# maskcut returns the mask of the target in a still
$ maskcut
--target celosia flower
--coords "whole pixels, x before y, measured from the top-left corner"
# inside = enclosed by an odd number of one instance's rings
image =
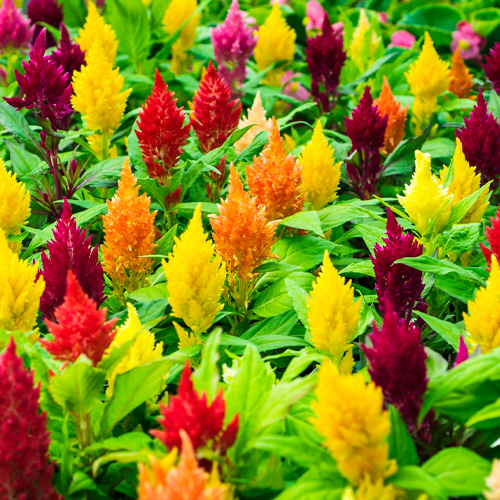
[[[350,118],[345,119],[346,132],[352,143],[351,153],[357,151],[359,158],[358,164],[353,161],[347,163],[346,169],[353,190],[362,199],[369,199],[375,191],[377,182],[382,170],[380,151],[384,144],[385,133],[388,121],[388,116],[381,116],[377,106],[373,104],[373,98],[367,85],[359,104],[354,110]]]
[[[89,52],[96,41],[99,41],[105,56],[113,66],[116,56],[118,44],[115,32],[111,26],[105,23],[104,19],[99,13],[94,3],[89,0],[87,17],[83,28],[79,28],[79,36],[75,39],[82,51],[84,51],[87,57]],[[95,75],[94,78],[100,78]]]
[[[481,180],[482,184],[487,182],[493,180],[491,187],[493,192],[496,188],[500,171],[500,149],[498,146],[500,139],[500,124],[493,115],[492,113],[488,113],[488,107],[480,90],[477,103],[469,117],[464,119],[465,126],[456,131],[455,135],[462,143],[464,153],[467,160],[470,164],[476,167],[481,175]]]
[[[486,76],[493,84],[494,90],[498,93],[500,93],[500,42],[496,42],[494,46],[490,51],[485,57],[486,64],[482,65],[484,72]]]
[[[470,72],[460,54],[460,50],[457,48],[454,53],[452,58],[451,75],[452,78],[449,85],[449,90],[455,94],[458,98],[465,98],[469,97],[473,86],[473,76]]]
[[[294,79],[301,76],[301,75],[290,70],[285,72],[281,76],[282,94],[293,98],[300,101],[306,101],[309,97],[309,92],[298,82]]]
[[[284,63],[294,60],[296,32],[286,23],[278,4],[273,4],[271,13],[258,31],[258,38],[255,50],[255,59],[259,71],[262,71],[275,63],[280,62]],[[276,68],[267,72],[264,83],[280,87],[282,68]]]
[[[398,30],[392,34],[390,39],[391,41],[390,46],[405,48],[412,48],[416,40],[415,36],[407,31],[402,30]]]
[[[481,180],[481,173],[476,174],[476,168],[468,163],[464,155],[461,141],[457,137],[453,160],[453,179],[447,188],[449,194],[454,195],[451,204],[452,207],[462,200],[476,191],[480,188]],[[488,205],[487,197],[489,190],[485,190],[466,214],[459,222],[463,224],[468,223],[480,222]],[[444,186],[448,170],[448,166],[444,166],[440,173],[439,181]]]
[[[356,490],[351,487],[347,487],[344,491],[341,500],[402,500],[408,498],[404,491],[396,487],[392,484],[385,484],[381,478],[373,482],[369,479],[364,479]],[[427,500],[427,495],[423,495],[416,500]]]
[[[163,342],[159,342],[155,347],[155,338],[154,334],[145,329],[142,325],[135,309],[131,304],[128,304],[128,317],[125,323],[116,329],[116,333],[108,351],[110,353],[116,348],[120,347],[129,341],[135,338],[134,342],[125,355],[116,366],[108,380],[108,387],[106,391],[107,396],[110,397],[113,393],[116,376],[139,366],[152,362],[162,357]]]
[[[486,43],[486,39],[474,31],[473,26],[466,21],[462,20],[456,24],[456,31],[452,32],[451,52],[453,53],[459,48],[461,56],[465,60],[469,59],[476,63],[481,62],[482,58],[480,53]]]
[[[489,271],[491,263],[491,258],[493,254],[496,257],[497,261],[500,261],[500,207],[496,213],[495,217],[490,218],[491,222],[491,227],[485,227],[485,233],[487,240],[490,245],[490,249],[486,248],[481,242],[480,246],[487,262],[487,267]]]
[[[3,53],[28,50],[31,46],[35,27],[30,25],[30,21],[16,6],[13,0],[4,0],[0,9],[0,53]]]
[[[2,382],[2,389],[0,393],[0,499],[61,500],[51,484],[55,465],[49,463],[49,449],[50,439],[47,427],[47,415],[39,410],[40,386],[35,387],[33,374],[24,367],[23,360],[16,354],[14,341],[12,338],[6,350],[0,356],[0,378]]]
[[[61,35],[59,45],[52,53],[52,58],[57,66],[61,66],[71,79],[74,72],[80,70],[85,63],[85,55],[79,46],[79,45],[71,41],[68,30],[62,22],[60,27]]]
[[[254,269],[271,257],[271,248],[275,238],[274,232],[279,222],[268,222],[266,208],[258,205],[255,199],[250,197],[248,193],[244,191],[243,186],[234,165],[231,163],[229,180],[228,195],[218,206],[219,215],[210,215],[210,221],[213,231],[213,237],[217,252],[222,258],[223,262],[227,264],[228,272],[236,274],[241,278],[246,280],[252,277]]]
[[[173,92],[169,90],[158,69],[156,69],[155,82],[150,96],[144,104],[139,114],[137,124],[139,128],[136,132],[143,159],[147,167],[149,177],[163,179],[169,175],[170,169],[175,166],[183,150],[183,147],[189,136],[190,124],[184,125],[185,114],[182,107],[176,105],[177,100]]]
[[[196,336],[195,334],[191,334],[189,331],[182,328],[179,324],[174,321],[173,324],[179,339],[178,345],[178,349],[183,349],[190,346],[197,345],[202,345],[203,341],[200,336]]]
[[[351,58],[361,71],[363,71],[369,67],[374,61],[375,54],[382,40],[371,26],[364,9],[360,10],[358,23],[353,33],[352,39],[349,48],[349,54]],[[368,46],[368,51],[364,48]]]
[[[337,463],[339,471],[355,486],[367,480],[375,482],[395,472],[397,464],[388,458],[388,445],[387,440],[390,430],[390,421],[388,412],[383,410],[383,402],[382,389],[371,382],[367,386],[361,373],[353,375],[342,375],[334,364],[325,361],[319,368],[318,385],[316,391],[317,401],[312,403],[312,408],[316,415],[312,420],[315,427],[325,438],[324,446],[330,451]]]
[[[404,208],[410,219],[415,225],[420,234],[424,236],[430,227],[432,221],[437,217],[432,232],[434,234],[440,231],[448,222],[450,215],[453,195],[448,193],[448,189],[443,187],[436,178],[432,175],[431,168],[431,159],[430,155],[417,150],[415,151],[416,167],[410,183],[405,185],[404,196],[397,195],[400,203]]]
[[[98,249],[91,244],[91,236],[87,236],[87,231],[76,226],[76,222],[72,215],[71,209],[68,201],[64,200],[61,218],[57,221],[53,234],[54,239],[48,242],[47,247],[48,253],[43,252],[41,256],[43,271],[38,273],[44,276],[45,288],[40,303],[40,309],[44,316],[52,321],[55,319],[54,310],[63,303],[66,292],[67,271],[71,270],[85,293],[100,306],[105,300],[104,293],[103,270],[98,258]]]
[[[313,284],[310,296],[306,298],[311,339],[311,343],[318,349],[327,352],[338,365],[356,331],[360,313],[361,301],[353,302],[354,292],[350,281],[346,282],[339,274],[331,262],[327,251],[325,251],[322,268],[318,278]]]
[[[125,78],[119,74],[118,68],[113,69],[113,65],[106,55],[100,42],[96,41],[86,53],[86,66],[82,66],[80,71],[75,71],[73,77],[73,85],[74,95],[71,100],[74,109],[82,114],[88,128],[96,131],[100,130],[101,134],[110,134],[118,127],[125,110],[127,99],[131,89],[120,92]]]
[[[32,265],[26,261],[21,259],[10,249],[4,233],[0,228],[0,328],[11,331],[19,330],[23,332],[29,332],[35,325],[41,296],[44,289],[44,282],[42,278],[35,282],[37,274],[37,265]]]
[[[238,90],[245,80],[246,74],[246,63],[253,53],[257,40],[253,35],[253,31],[244,20],[243,13],[239,8],[238,0],[233,0],[224,23],[215,28],[211,28],[211,39],[214,50],[214,57],[218,64],[220,75],[232,89]]]
[[[488,491],[483,491],[483,494],[486,500],[500,500],[500,459],[494,458],[492,463],[492,467],[490,475],[485,479],[486,486],[488,487]]]
[[[150,213],[150,198],[144,193],[139,196],[139,188],[133,175],[127,158],[124,164],[118,184],[118,188],[111,201],[107,200],[108,214],[103,216],[104,236],[104,243],[101,247],[103,256],[103,269],[117,285],[123,286],[130,291],[139,287],[150,273],[154,262],[152,258],[145,256],[154,254],[155,248],[154,220],[157,212]]]
[[[34,37],[37,38],[43,27],[40,23],[43,23],[58,29],[63,21],[63,12],[62,3],[59,3],[58,0],[30,0],[27,4],[27,14],[31,21],[35,27]],[[47,34],[47,47],[52,47],[56,45],[55,39],[49,31]]]
[[[225,500],[227,491],[227,487],[221,484],[208,486],[212,483],[207,472],[198,465],[193,445],[187,433],[181,430],[180,437],[182,444],[181,460],[177,467],[172,468],[177,454],[175,451],[160,461],[154,458],[151,459],[151,469],[139,463],[139,475],[138,500],[181,500],[185,499],[194,500]]]
[[[387,116],[387,126],[385,132],[383,150],[381,151],[385,154],[389,154],[394,150],[404,137],[405,133],[405,127],[407,110],[408,106],[402,107],[400,103],[394,98],[391,88],[385,75],[384,74],[383,79],[382,91],[379,98],[374,101],[382,117]]]
[[[385,299],[383,323],[379,330],[373,323],[373,333],[369,336],[373,347],[362,346],[368,361],[368,370],[372,380],[378,386],[382,388],[385,403],[392,405],[399,411],[409,430],[413,435],[418,429],[418,418],[428,381],[426,369],[426,360],[427,356],[424,349],[420,344],[420,331],[416,326],[410,325],[393,309],[390,300]]]
[[[207,70],[201,80],[193,99],[193,113],[190,117],[191,125],[197,136],[202,150],[205,153],[221,146],[236,128],[238,124],[241,113],[241,102],[237,99],[231,101],[231,89],[221,78],[210,60]]]
[[[33,48],[30,53],[29,61],[23,61],[22,65],[25,72],[23,76],[15,69],[16,78],[24,97],[3,98],[10,104],[18,109],[34,109],[39,112],[45,120],[49,120],[53,129],[57,130],[57,121],[63,118],[72,111],[70,102],[72,93],[72,89],[68,76],[60,66],[58,67],[49,55],[45,56],[46,42],[46,29],[43,29],[37,38]]]
[[[106,350],[110,346],[115,334],[114,328],[117,318],[106,321],[106,308],[99,309],[96,303],[86,295],[75,276],[70,269],[67,276],[66,293],[63,304],[58,307],[55,312],[55,321],[45,320],[48,330],[53,336],[53,340],[40,339],[40,343],[57,359],[68,363],[76,361],[82,353],[89,358],[95,367],[102,358]]]
[[[268,220],[275,220],[287,217],[302,210],[304,201],[304,196],[300,187],[302,182],[301,167],[295,158],[286,151],[278,126],[273,116],[273,127],[270,134],[268,143],[259,156],[254,158],[253,164],[247,167],[247,181],[251,195],[255,197],[257,204],[266,206]]]
[[[334,150],[328,143],[324,135],[320,122],[318,120],[311,139],[303,149],[298,159],[299,163],[302,167],[302,189],[305,193],[307,201],[312,204],[315,210],[319,210],[329,203],[336,199],[341,175],[340,168],[341,162],[335,163],[334,154]]]
[[[494,254],[491,258],[491,265],[490,274],[486,286],[476,291],[474,300],[468,302],[468,314],[463,313],[464,322],[468,337],[469,344],[473,347],[479,345],[483,354],[487,353],[500,346],[500,270],[498,262]]]
[[[311,0],[306,3],[306,17],[304,20],[305,24],[307,20],[306,31],[321,30],[327,13],[319,2],[315,0]]]
[[[179,74],[186,70],[186,64],[188,59],[186,51],[192,47],[194,43],[196,35],[196,31],[201,17],[200,13],[193,15],[198,7],[197,0],[172,0],[165,12],[163,20],[163,27],[168,34],[172,35],[188,20],[187,24],[183,27],[177,40],[172,47],[173,58],[171,63],[170,68],[175,74]]]
[[[161,415],[158,420],[164,430],[152,430],[151,434],[158,438],[169,449],[181,446],[181,430],[185,431],[189,437],[195,451],[210,444],[211,449],[223,456],[236,440],[239,426],[239,417],[237,413],[224,430],[223,426],[226,410],[222,388],[218,393],[212,403],[208,404],[206,392],[203,392],[200,397],[194,388],[188,360],[184,368],[179,385],[178,394],[170,399],[168,406],[160,404]]]
[[[162,262],[167,282],[167,288],[169,295],[169,302],[172,307],[172,313],[175,317],[182,318],[184,322],[197,336],[207,331],[212,324],[216,316],[223,308],[220,300],[225,279],[225,270],[220,255],[214,258],[214,246],[203,230],[201,214],[201,204],[198,204],[190,223],[180,239],[176,238],[172,252],[169,256],[168,263],[164,260]]]
[[[468,359],[469,357],[468,349],[464,339],[463,336],[460,336],[460,339],[456,358],[453,367],[457,366]]]

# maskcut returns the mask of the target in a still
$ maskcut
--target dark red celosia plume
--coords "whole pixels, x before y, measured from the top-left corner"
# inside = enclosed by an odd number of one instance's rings
[[[53,336],[53,340],[40,340],[43,346],[57,359],[67,362],[75,362],[81,354],[86,355],[96,366],[111,343],[115,334],[114,326],[118,318],[106,321],[106,308],[99,309],[96,303],[86,295],[75,276],[70,269],[67,276],[66,293],[63,304],[55,310],[55,321],[45,320],[48,330]]]
[[[463,150],[465,156],[470,165],[475,166],[481,175],[481,185],[493,179],[491,189],[494,190],[498,183],[498,178],[500,174],[500,149],[498,146],[500,142],[500,124],[494,117],[492,113],[488,113],[488,107],[480,90],[477,103],[469,117],[464,119],[465,125],[462,129],[456,131],[456,136],[462,142]]]
[[[54,239],[49,241],[47,245],[47,252],[42,253],[41,258],[43,269],[39,274],[44,275],[45,287],[40,303],[40,309],[46,319],[55,320],[54,312],[64,301],[68,271],[71,270],[85,293],[99,306],[105,301],[104,293],[103,270],[98,258],[98,248],[91,244],[91,237],[87,235],[86,230],[78,227],[75,220],[72,216],[70,205],[65,198],[61,217],[57,222],[53,233]]]
[[[417,257],[423,254],[423,246],[418,243],[411,233],[403,234],[403,229],[398,223],[392,211],[387,207],[387,226],[386,231],[387,237],[382,239],[384,246],[378,244],[374,245],[374,255],[370,257],[373,264],[376,280],[375,286],[379,302],[379,308],[383,315],[387,303],[384,299],[388,299],[399,318],[405,319],[409,324],[413,310],[426,311],[427,307],[421,296],[424,286],[421,271],[412,268],[404,264],[393,264],[397,260],[407,257]]]
[[[208,445],[222,456],[235,443],[239,427],[239,416],[237,414],[224,430],[223,428],[226,409],[222,390],[218,393],[213,402],[209,405],[207,401],[207,397],[204,391],[200,397],[194,388],[191,378],[190,362],[186,362],[181,378],[177,395],[170,399],[168,406],[161,404],[161,417],[158,419],[164,430],[154,430],[150,432],[157,438],[169,449],[176,447],[180,449],[181,445],[181,438],[179,432],[182,429],[187,433],[195,450]]]
[[[311,93],[316,102],[319,104],[324,112],[328,112],[334,105],[342,67],[346,59],[346,53],[343,49],[343,38],[341,33],[333,30],[328,14],[325,14],[322,30],[322,33],[313,38],[307,39],[306,55],[308,68],[312,78],[311,87]]]
[[[53,129],[57,130],[57,122],[72,112],[71,102],[72,88],[69,77],[62,67],[56,65],[51,56],[45,56],[46,44],[46,29],[43,29],[37,38],[28,61],[23,61],[22,65],[25,72],[23,76],[15,69],[16,79],[23,94],[23,97],[4,98],[6,102],[18,109],[26,108],[38,111],[44,119],[49,120]]]
[[[63,69],[69,76],[71,78],[74,72],[80,70],[82,65],[85,65],[85,55],[77,43],[72,42],[67,29],[63,22],[60,27],[61,35],[59,46],[53,51],[51,56],[56,65],[62,67]]]
[[[211,61],[210,61],[207,69],[194,96],[193,103],[193,113],[190,117],[191,124],[198,138],[202,151],[206,153],[222,145],[235,129],[239,122],[241,111],[241,103],[239,99],[231,100],[231,90],[229,86],[220,76]]]
[[[56,0],[30,0],[27,5],[27,15],[35,26],[34,40],[36,39],[44,27],[40,23],[44,23],[54,27],[58,30],[63,20],[63,13],[62,2],[61,4]],[[47,34],[47,47],[51,47],[56,45],[55,39],[49,31]]]
[[[2,383],[0,394],[0,498],[22,500],[57,500],[61,498],[52,487],[53,464],[49,463],[48,451],[50,442],[46,414],[41,412],[39,407],[40,387],[35,387],[32,373],[24,367],[22,359],[16,354],[14,339],[11,339],[6,349],[0,356],[0,379]]]
[[[500,42],[496,42],[494,46],[490,51],[489,55],[486,55],[485,58],[486,64],[482,64],[482,67],[486,76],[493,84],[494,90],[498,93],[500,93]]]
[[[415,434],[418,430],[418,417],[422,403],[422,397],[426,390],[428,381],[426,370],[426,354],[424,348],[420,343],[420,331],[415,325],[408,325],[404,319],[399,319],[389,300],[387,300],[382,325],[380,329],[373,325],[373,332],[369,337],[373,347],[362,346],[368,361],[368,371],[375,384],[382,388],[385,403],[392,405],[397,409],[405,422],[411,434]]]
[[[138,118],[138,128],[136,132],[143,157],[150,177],[162,179],[168,175],[171,168],[175,166],[182,152],[189,135],[190,124],[183,125],[185,116],[183,108],[176,105],[177,100],[173,92],[169,90],[158,69],[156,69],[154,86],[151,94],[144,104]]]
[[[384,143],[385,132],[388,119],[387,115],[381,116],[377,106],[373,104],[373,98],[367,85],[359,104],[354,110],[351,117],[346,119],[346,132],[352,143],[351,153],[358,152],[359,163],[352,161],[346,163],[347,174],[354,192],[362,199],[368,199],[374,194],[378,180],[382,170],[380,150]]]
[[[485,258],[487,262],[487,268],[489,271],[491,264],[491,258],[493,254],[496,258],[499,263],[500,261],[500,208],[496,211],[495,217],[490,217],[491,223],[491,227],[485,227],[485,234],[490,247],[489,249],[481,243],[480,244],[481,249]]]

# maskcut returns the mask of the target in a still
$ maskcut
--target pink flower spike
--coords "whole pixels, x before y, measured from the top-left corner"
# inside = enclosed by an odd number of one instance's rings
[[[464,339],[463,336],[460,336],[460,341],[458,350],[455,362],[453,366],[455,367],[457,366],[468,359],[469,355],[468,353],[468,349]]]
[[[391,42],[390,46],[405,48],[412,48],[416,40],[416,37],[407,31],[400,30],[393,33],[391,37]]]

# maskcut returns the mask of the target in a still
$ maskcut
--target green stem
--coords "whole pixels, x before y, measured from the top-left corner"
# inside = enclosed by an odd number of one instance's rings
[[[102,153],[100,161],[103,161],[107,159],[108,157],[108,135],[107,133],[103,133],[102,136]]]

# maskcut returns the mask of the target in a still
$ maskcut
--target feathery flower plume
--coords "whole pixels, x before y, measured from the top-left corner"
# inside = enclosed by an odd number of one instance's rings
[[[23,97],[4,98],[6,102],[18,109],[34,109],[42,115],[43,119],[49,120],[53,129],[57,130],[57,122],[72,112],[71,105],[72,86],[69,82],[69,78],[62,67],[58,67],[49,55],[45,56],[46,44],[46,29],[44,28],[38,36],[30,53],[29,61],[23,61],[22,65],[25,73],[23,76],[15,69],[16,79],[23,94]]]
[[[189,59],[186,53],[193,45],[195,40],[197,28],[201,17],[201,13],[193,15],[198,7],[197,0],[172,0],[169,5],[165,13],[163,20],[163,28],[169,35],[173,35],[186,21],[188,21],[181,31],[179,37],[172,47],[172,54],[173,56],[170,67],[171,71],[178,75],[186,71]]]
[[[496,42],[494,46],[490,51],[489,55],[486,55],[485,58],[486,64],[483,64],[482,67],[486,76],[493,84],[494,90],[498,93],[500,93],[500,42]]]
[[[127,353],[116,366],[108,380],[108,387],[106,391],[107,396],[112,397],[116,376],[131,370],[136,367],[152,362],[162,357],[163,343],[161,342],[155,345],[155,338],[154,334],[145,329],[142,325],[135,309],[131,304],[127,304],[128,312],[128,317],[125,323],[116,329],[116,333],[112,342],[108,350],[108,354],[115,349],[120,347],[129,341],[135,338],[135,341],[130,348]]]
[[[201,214],[201,204],[198,204],[188,227],[180,238],[175,238],[175,244],[167,262],[162,259],[169,295],[169,302],[172,307],[172,313],[175,317],[182,318],[184,322],[193,332],[196,337],[207,331],[223,307],[220,301],[226,274],[220,255],[214,256],[214,246],[203,230]]]
[[[463,151],[468,162],[477,168],[478,172],[481,173],[481,180],[482,184],[492,180],[491,190],[494,191],[498,184],[498,178],[500,174],[500,149],[498,146],[500,139],[500,124],[495,118],[492,113],[488,113],[488,107],[480,90],[476,105],[468,118],[464,118],[465,125],[461,129],[457,129],[455,135],[462,143]]]
[[[149,177],[161,179],[165,182],[165,178],[169,175],[170,171],[176,164],[182,152],[190,132],[190,124],[183,125],[185,116],[183,108],[176,105],[177,101],[173,92],[169,90],[158,69],[156,69],[154,85],[151,94],[144,104],[138,116],[138,128],[136,132],[143,159],[147,167]]]
[[[492,256],[493,254],[496,258],[496,260],[500,262],[500,208],[496,211],[495,217],[490,218],[491,223],[491,227],[485,227],[485,233],[487,240],[490,245],[490,250],[481,243],[480,244],[481,249],[484,255],[487,262],[487,266],[488,270],[490,269]]]
[[[63,12],[62,3],[59,3],[58,0],[29,0],[27,7],[27,15],[35,27],[34,38],[36,39],[44,27],[39,23],[44,23],[57,29],[59,28],[63,20]],[[47,36],[47,47],[49,48],[57,45],[52,34],[48,31]]]
[[[453,180],[448,186],[448,193],[454,195],[451,204],[452,207],[463,199],[472,194],[480,188],[481,180],[481,173],[476,174],[476,168],[468,163],[464,155],[461,141],[457,137],[453,160]],[[487,197],[489,190],[485,190],[463,218],[459,222],[463,224],[468,223],[480,222],[488,205]],[[445,181],[448,170],[448,166],[444,166],[440,173],[439,182],[444,186]]]
[[[438,233],[448,222],[450,215],[453,195],[448,193],[448,189],[443,187],[436,178],[432,175],[431,168],[431,156],[418,150],[415,151],[416,167],[410,183],[405,185],[404,196],[397,195],[400,203],[404,208],[410,219],[415,225],[420,233],[423,237],[430,227],[432,221],[437,217],[432,233]]]
[[[39,401],[40,397],[40,386],[35,387],[33,375],[24,365],[22,359],[16,353],[14,340],[11,339],[6,350],[0,356],[0,377],[2,381],[2,391],[0,391],[0,499],[61,500],[52,485],[54,466],[49,461],[49,449],[50,439],[47,427],[47,414],[40,411]]]
[[[66,293],[63,304],[58,307],[55,312],[55,321],[45,320],[48,330],[53,336],[53,340],[40,339],[40,343],[57,359],[68,363],[76,361],[81,354],[86,355],[96,366],[102,358],[106,350],[110,346],[115,334],[114,328],[117,318],[106,321],[106,308],[99,309],[96,303],[86,295],[73,273],[70,269],[67,276]]]
[[[119,125],[125,110],[127,99],[132,89],[120,92],[125,78],[120,75],[118,68],[113,69],[113,63],[106,55],[100,42],[96,41],[86,53],[86,66],[82,66],[80,71],[75,71],[73,77],[73,85],[74,95],[71,100],[74,109],[82,114],[88,128],[95,131],[99,130],[103,136],[111,134]]]
[[[138,500],[180,500],[184,499],[195,500],[225,500],[227,492],[227,487],[221,484],[208,486],[212,482],[207,472],[198,465],[193,445],[187,433],[180,429],[181,444],[182,448],[181,459],[177,467],[172,468],[178,452],[174,451],[160,461],[151,457],[151,469],[139,463],[139,475]]]
[[[103,217],[103,224],[105,233],[102,248],[104,270],[115,284],[130,291],[134,290],[143,285],[153,266],[153,259],[145,256],[154,254],[156,246],[155,242],[154,221],[157,211],[150,213],[150,198],[144,193],[139,196],[139,187],[129,165],[130,160],[126,159],[121,174],[121,178],[118,182],[118,188],[112,199],[107,201],[108,214]]]
[[[89,0],[88,5],[88,14],[83,28],[79,28],[79,35],[75,40],[87,57],[89,52],[96,41],[99,41],[105,56],[113,66],[116,56],[118,44],[115,32],[111,26],[105,23],[104,19],[99,13],[94,2]]]
[[[241,153],[246,147],[250,145],[258,134],[262,131],[272,132],[272,119],[266,119],[266,111],[263,106],[259,90],[256,95],[251,108],[247,112],[247,116],[242,117],[239,122],[238,129],[240,129],[252,124],[255,126],[248,130],[241,139],[238,140],[234,145],[236,152]]]
[[[246,74],[246,63],[253,53],[257,40],[254,36],[252,28],[248,27],[243,17],[243,13],[239,8],[238,0],[233,0],[224,23],[215,28],[211,28],[211,39],[214,50],[214,55],[219,67],[220,75],[233,90],[238,90],[245,80]]]
[[[32,265],[25,260],[21,260],[10,248],[4,233],[0,228],[0,328],[10,331],[18,330],[25,332],[32,330],[35,325],[41,296],[44,289],[44,279],[39,279],[35,282],[37,274],[37,265]]]
[[[324,17],[322,32],[315,37],[307,39],[306,56],[308,68],[312,78],[311,89],[311,93],[316,102],[321,106],[324,112],[327,112],[333,108],[340,80],[340,76],[341,70],[346,59],[346,53],[343,49],[343,42],[342,35],[333,29],[327,12]]]
[[[341,162],[335,163],[334,154],[334,150],[328,143],[324,135],[321,124],[318,120],[311,139],[303,149],[298,159],[299,163],[302,167],[302,190],[305,192],[306,200],[311,203],[315,210],[319,210],[329,203],[336,199],[341,175],[340,168]]]
[[[235,416],[225,429],[223,427],[226,410],[222,388],[218,393],[212,403],[208,404],[206,392],[203,392],[200,397],[194,388],[191,376],[191,370],[187,360],[179,384],[178,394],[170,399],[168,406],[160,404],[161,415],[158,420],[164,430],[152,430],[151,434],[157,438],[169,449],[176,447],[180,449],[181,441],[181,431],[184,430],[189,437],[195,451],[210,444],[212,450],[223,456],[236,440],[239,426],[239,414]]]
[[[31,47],[31,43],[35,27],[30,25],[30,21],[16,6],[13,0],[3,0],[0,10],[0,53],[4,53],[27,50]]]
[[[278,3],[274,3],[272,7],[271,13],[258,31],[258,39],[255,48],[255,59],[259,71],[262,71],[276,62],[286,63],[293,60],[295,49],[296,32],[286,23]],[[281,87],[281,76],[284,68],[280,67],[269,71],[268,72],[263,82],[277,87]]]
[[[61,30],[61,36],[59,46],[53,51],[51,56],[57,66],[61,66],[71,79],[75,71],[80,71],[81,67],[85,64],[85,55],[79,46],[79,45],[71,41],[68,31],[64,23],[61,23],[60,32]]]
[[[352,143],[351,153],[357,151],[359,158],[359,165],[354,162],[348,162],[346,168],[351,185],[355,193],[362,199],[369,199],[376,190],[376,185],[382,170],[380,151],[384,144],[385,133],[388,121],[388,116],[381,116],[377,106],[373,105],[373,98],[367,85],[359,104],[353,111],[351,118],[345,119],[346,132]]]
[[[374,482],[369,479],[363,479],[361,483],[355,491],[352,487],[348,487],[343,491],[342,500],[402,500],[408,498],[405,492],[391,484],[384,484],[383,479],[379,479]],[[428,497],[425,494],[416,500],[424,500]]]
[[[387,155],[394,150],[404,137],[405,133],[405,125],[408,106],[402,107],[400,103],[394,98],[391,88],[385,75],[383,77],[383,84],[381,93],[379,97],[375,102],[379,112],[382,117],[387,116],[387,126],[385,131],[384,142],[382,152]]]
[[[452,57],[451,76],[451,80],[448,89],[458,97],[461,98],[466,98],[470,96],[473,85],[473,75],[469,70],[460,53],[460,49],[458,46]]]
[[[371,382],[366,386],[361,372],[354,375],[342,375],[334,364],[325,361],[319,368],[319,378],[316,390],[317,401],[312,403],[312,408],[316,415],[311,422],[325,438],[324,445],[336,460],[339,470],[349,481],[352,485],[357,486],[368,479],[372,482],[382,479],[395,472],[397,464],[388,458],[388,445],[387,440],[390,430],[390,421],[388,412],[383,409],[382,389]]]
[[[222,261],[227,265],[228,272],[236,274],[241,278],[247,280],[252,277],[254,269],[271,257],[271,247],[275,240],[274,232],[279,222],[268,222],[266,207],[258,205],[256,200],[244,191],[240,178],[232,163],[230,169],[228,196],[218,205],[219,215],[210,215],[210,221],[213,231],[213,237],[216,247],[216,252],[222,257]]]
[[[361,301],[354,302],[354,290],[351,285],[351,281],[345,282],[344,278],[340,277],[337,271],[331,262],[327,251],[325,251],[321,272],[313,284],[310,296],[306,298],[311,338],[311,342],[315,348],[326,352],[333,358],[334,362],[338,365],[355,333],[359,318]]]
[[[368,370],[372,380],[378,386],[382,388],[385,403],[392,405],[398,410],[406,424],[410,433],[415,434],[418,430],[418,418],[422,403],[422,398],[427,388],[426,355],[424,348],[420,344],[420,331],[416,326],[407,324],[392,307],[390,300],[385,299],[383,323],[380,329],[373,323],[373,333],[369,336],[373,347],[362,346],[368,361]]]
[[[374,256],[370,257],[373,264],[376,280],[375,286],[379,303],[379,309],[384,315],[386,303],[390,303],[399,318],[405,319],[409,325],[413,310],[425,312],[427,307],[421,296],[424,289],[422,272],[403,264],[394,264],[397,260],[407,257],[417,257],[423,254],[423,246],[419,244],[411,233],[403,234],[403,229],[398,223],[392,211],[387,207],[387,237],[382,239],[385,245],[374,244]]]
[[[468,359],[469,357],[468,349],[463,336],[461,334],[458,349],[455,361],[453,367],[457,366]]]
[[[355,29],[353,35],[349,48],[349,54],[351,58],[361,71],[366,70],[374,61],[375,54],[382,41],[381,37],[379,37],[371,26],[368,18],[364,9],[361,9],[358,24]],[[365,48],[368,47],[368,52]]]
[[[287,217],[302,210],[304,201],[304,195],[301,190],[302,177],[301,173],[302,169],[296,159],[287,152],[276,121],[273,116],[273,127],[270,134],[268,143],[259,156],[254,158],[253,164],[247,167],[247,181],[250,193],[256,199],[257,204],[265,206],[269,220],[275,220]]]
[[[71,270],[85,293],[99,306],[105,301],[104,294],[103,270],[98,258],[98,249],[91,244],[91,236],[87,236],[87,231],[78,227],[72,213],[68,202],[65,198],[61,218],[57,221],[53,234],[53,239],[47,243],[47,252],[42,253],[41,258],[43,270],[38,273],[44,276],[45,288],[40,303],[40,309],[46,319],[55,320],[54,311],[63,303],[66,292],[67,273]]]
[[[488,500],[500,500],[500,459],[494,458],[492,463],[492,467],[490,475],[485,479],[486,486],[488,487],[488,490],[483,492],[484,497]]]
[[[202,151],[206,153],[222,145],[235,129],[238,125],[241,113],[241,104],[239,99],[231,100],[231,89],[222,79],[210,60],[207,70],[201,80],[193,99],[193,113],[190,117],[191,125],[199,140]]]
[[[483,354],[487,353],[500,346],[500,269],[499,264],[494,254],[491,258],[490,273],[486,286],[476,291],[474,300],[468,301],[468,314],[463,313],[464,321],[469,343],[473,348],[479,345]]]

